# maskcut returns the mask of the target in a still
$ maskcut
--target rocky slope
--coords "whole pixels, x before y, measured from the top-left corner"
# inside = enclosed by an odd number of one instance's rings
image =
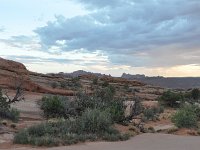
[[[99,76],[99,74],[90,73],[82,71],[74,72],[75,77],[79,76],[79,81],[80,87],[76,86],[76,81],[72,80],[75,78],[65,76],[65,73],[55,74],[41,74],[29,71],[26,68],[23,64],[9,60],[4,59],[0,57],[0,88],[14,89],[19,82],[23,82],[23,88],[27,91],[35,92],[38,93],[57,94],[69,96],[73,96],[80,88],[85,91],[90,92],[94,89],[93,85],[93,81],[97,76],[99,79],[99,83],[100,85],[107,82],[115,87],[119,96],[123,96],[123,94],[131,100],[134,95],[138,96],[145,101],[153,101],[163,92],[163,88],[158,87],[154,86],[149,86],[139,81],[134,80],[130,80],[122,78],[112,77],[107,75],[103,75]],[[51,86],[54,84],[55,87]]]
[[[42,84],[39,82],[45,82],[45,80],[47,85],[48,83],[48,81],[57,81],[64,80],[63,78],[57,77],[49,76],[35,73],[28,71],[24,65],[20,63],[9,60],[8,60],[1,58],[0,59],[0,87],[2,88],[11,89],[15,89],[16,85],[20,83],[24,84],[23,85],[23,88],[27,91],[29,91],[41,93],[55,94],[68,95],[73,95],[74,92],[68,90],[68,91],[60,89],[54,89],[49,86],[44,85],[46,84]]]

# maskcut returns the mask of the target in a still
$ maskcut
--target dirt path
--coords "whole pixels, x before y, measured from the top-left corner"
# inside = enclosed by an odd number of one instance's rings
[[[137,136],[128,141],[122,142],[99,142],[89,143],[78,145],[61,147],[51,148],[46,149],[47,150],[198,150],[200,149],[199,140],[200,142],[200,137],[178,136],[174,135],[160,134],[143,134],[138,136]],[[33,150],[46,150],[44,149],[46,148],[32,148],[24,147],[20,148],[14,147],[10,150],[28,150],[26,149]]]

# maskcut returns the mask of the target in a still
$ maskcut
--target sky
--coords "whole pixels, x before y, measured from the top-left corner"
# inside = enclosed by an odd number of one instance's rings
[[[115,76],[121,76],[122,73],[139,74],[144,74],[148,76],[164,76],[169,77],[200,76],[200,0],[28,0],[0,0],[0,57],[20,62],[24,64],[29,70],[42,73],[59,72],[71,72],[77,70],[83,70],[108,74]]]

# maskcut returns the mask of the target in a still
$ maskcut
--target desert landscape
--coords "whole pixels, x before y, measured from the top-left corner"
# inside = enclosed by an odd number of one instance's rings
[[[6,99],[10,98],[12,100],[19,94],[16,101],[10,103],[10,108],[1,110],[0,149],[42,149],[56,149],[92,149],[95,147],[101,149],[120,149],[123,147],[128,150],[134,147],[138,147],[137,149],[156,149],[160,148],[165,149],[166,144],[165,137],[167,142],[171,142],[172,149],[178,149],[179,146],[178,141],[185,144],[186,146],[193,142],[194,149],[198,149],[198,142],[200,133],[198,127],[199,121],[198,117],[199,111],[198,101],[200,96],[200,92],[197,88],[187,90],[183,89],[168,89],[157,86],[148,85],[136,80],[131,80],[104,75],[98,75],[91,73],[86,73],[82,71],[77,71],[81,73],[74,76],[62,73],[56,74],[41,74],[28,71],[23,64],[1,58],[0,61],[0,83],[2,91],[2,97]],[[99,101],[103,93],[103,100],[113,101],[116,97],[116,101],[121,101],[116,105],[117,109],[112,108],[114,120],[111,124],[112,130],[116,130],[117,134],[112,133],[110,136],[95,137],[73,137],[66,138],[64,143],[54,138],[48,138],[42,139],[40,134],[43,127],[39,125],[57,124],[61,124],[75,117],[76,118],[85,112],[79,109],[85,109],[86,112],[95,109],[101,109],[96,106],[95,108],[91,107],[93,99],[97,98],[99,100],[93,103],[102,105]],[[61,101],[62,99],[67,102],[62,104],[67,106],[63,107],[69,111],[63,112],[61,107],[53,101]],[[105,141],[123,141],[128,140],[127,142],[121,142],[114,144]],[[155,139],[155,145],[150,148],[148,145]],[[40,135],[37,139],[42,140],[30,139],[31,136],[36,136]],[[95,96],[96,90],[100,92],[99,98]],[[81,106],[74,106],[73,100],[76,104],[81,102]],[[111,106],[99,106],[106,110]],[[51,129],[54,130],[60,130],[58,126]],[[23,131],[30,132],[24,135],[21,135]],[[54,146],[60,146],[57,148],[46,148]],[[86,135],[89,132],[79,131]],[[16,92],[20,87],[21,93]],[[12,113],[13,109],[19,113]],[[177,114],[178,118],[172,120]],[[98,132],[94,130],[89,134]],[[95,122],[93,128],[97,127]],[[1,106],[6,105],[1,102]],[[99,130],[103,127],[102,123]],[[192,114],[194,108],[194,117]],[[94,143],[90,141],[99,141]],[[77,146],[68,146],[74,144]],[[77,142],[72,139],[76,138]],[[98,113],[106,113],[101,111]],[[144,145],[142,141],[146,141]],[[113,91],[113,95],[108,95],[112,93]],[[99,118],[96,119],[98,123]]]
[[[63,0],[0,0],[0,150],[114,150],[199,150],[200,132],[200,12],[200,0]]]

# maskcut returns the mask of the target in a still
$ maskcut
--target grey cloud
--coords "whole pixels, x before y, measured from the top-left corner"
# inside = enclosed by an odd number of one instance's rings
[[[86,61],[83,59],[77,59],[61,58],[48,58],[38,57],[22,55],[20,56],[12,55],[6,56],[2,55],[2,57],[6,57],[4,58],[9,59],[16,61],[19,61],[19,59],[21,63],[30,64],[41,63],[54,62],[62,64],[66,64],[83,65],[94,65],[98,63],[100,64],[101,63],[106,63],[102,60],[100,63],[99,60]]]
[[[40,48],[40,44],[38,40],[35,37],[31,36],[20,35],[18,36],[11,36],[10,38],[6,39],[0,39],[0,42],[2,42],[9,46],[14,47],[20,48],[24,48],[29,50],[33,50],[33,49],[35,50]]]
[[[56,21],[48,22],[46,26],[38,28],[34,31],[39,35],[44,48],[48,49],[52,46],[60,46],[63,51],[69,51],[77,49],[85,49],[89,51],[93,51],[100,50],[107,54],[112,63],[121,63],[133,66],[154,66],[157,64],[164,65],[173,65],[189,63],[195,63],[200,64],[200,63],[197,59],[189,60],[178,56],[182,55],[182,51],[192,51],[200,48],[199,37],[200,39],[200,10],[200,1],[196,0],[148,0],[150,1],[142,0],[109,0],[77,0],[85,5],[87,9],[97,9],[86,16],[80,16],[69,19],[59,16],[56,17]],[[170,64],[162,60],[166,59],[166,55],[174,55]],[[143,51],[147,53],[146,57],[136,55],[136,53],[140,52]],[[160,54],[158,59],[154,57],[154,53]],[[64,45],[58,45],[59,41],[64,41]],[[170,47],[170,50],[163,49],[163,47]],[[195,54],[200,57],[199,53]],[[183,53],[186,55],[189,53]]]

